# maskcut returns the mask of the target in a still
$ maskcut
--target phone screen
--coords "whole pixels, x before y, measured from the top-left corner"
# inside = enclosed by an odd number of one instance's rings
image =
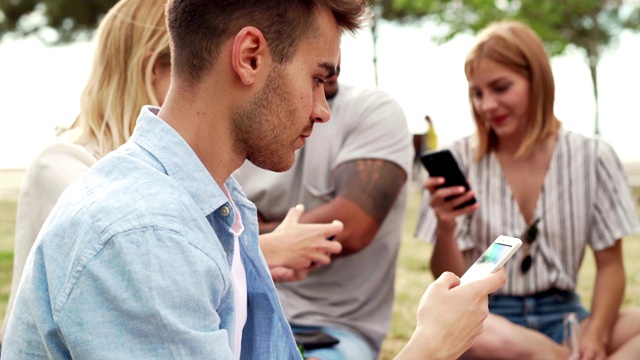
[[[491,272],[506,255],[512,250],[513,246],[507,244],[497,243],[494,242],[477,260],[472,266],[481,267],[481,273],[485,268],[487,274]]]
[[[489,247],[464,274],[460,280],[464,282],[481,278],[488,275],[497,270],[511,257],[520,246],[522,242],[519,239],[506,237],[500,237],[489,246]]]

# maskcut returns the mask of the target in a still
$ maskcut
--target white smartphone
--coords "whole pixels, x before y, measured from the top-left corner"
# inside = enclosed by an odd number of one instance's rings
[[[502,235],[497,238],[477,260],[463,275],[461,278],[461,283],[464,283],[482,278],[500,269],[511,256],[519,249],[522,244],[521,240],[517,238]]]

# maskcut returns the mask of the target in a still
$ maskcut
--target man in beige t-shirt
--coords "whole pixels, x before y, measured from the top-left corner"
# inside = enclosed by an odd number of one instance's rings
[[[324,86],[332,113],[330,122],[314,127],[313,134],[296,154],[296,161],[293,168],[283,173],[264,171],[247,162],[234,174],[248,196],[257,206],[263,232],[271,231],[285,216],[289,208],[299,203],[304,204],[306,211],[300,221],[312,223],[328,223],[336,219],[344,222],[344,230],[334,238],[342,243],[343,251],[330,265],[311,271],[304,281],[278,283],[277,288],[285,313],[295,332],[319,329],[339,339],[339,345],[306,352],[306,356],[322,358],[324,352],[338,352],[347,359],[376,359],[389,326],[394,292],[394,282],[397,254],[400,243],[407,196],[406,182],[410,175],[414,150],[404,114],[398,103],[386,93],[343,85],[338,88],[335,77]]]

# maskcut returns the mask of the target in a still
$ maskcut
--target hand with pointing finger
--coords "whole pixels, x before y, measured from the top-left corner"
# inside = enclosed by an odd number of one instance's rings
[[[339,253],[343,248],[339,242],[327,240],[342,231],[344,225],[339,220],[328,224],[303,224],[298,222],[304,211],[304,205],[297,205],[289,210],[284,220],[270,233],[260,235],[260,246],[270,268],[282,267],[294,270],[309,270],[310,267],[318,265],[328,265],[331,261],[331,255]]]

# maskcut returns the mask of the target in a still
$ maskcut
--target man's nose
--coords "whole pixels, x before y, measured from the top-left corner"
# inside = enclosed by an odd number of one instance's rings
[[[310,119],[315,122],[324,123],[328,121],[331,115],[331,112],[327,101],[325,96],[324,91],[317,91],[315,96],[314,103]]]

